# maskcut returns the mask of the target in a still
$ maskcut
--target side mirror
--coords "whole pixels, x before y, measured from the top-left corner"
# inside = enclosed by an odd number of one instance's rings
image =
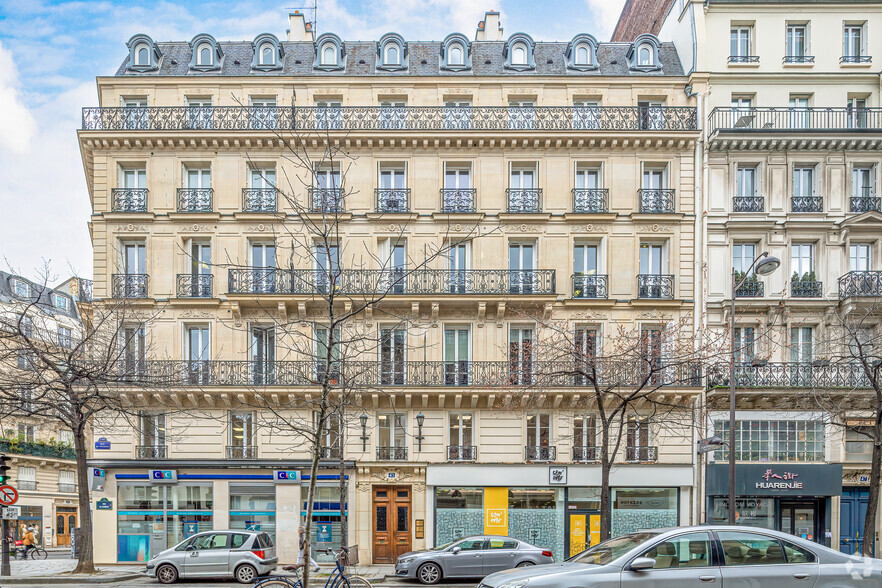
[[[656,563],[654,559],[646,557],[638,557],[631,562],[630,567],[631,571],[641,571],[654,568],[655,564]]]
[[[456,546],[451,549],[451,553],[455,555],[461,552],[461,547],[457,546]]]
[[[185,549],[185,551],[195,551],[196,549],[197,548],[193,545],[188,545]]]

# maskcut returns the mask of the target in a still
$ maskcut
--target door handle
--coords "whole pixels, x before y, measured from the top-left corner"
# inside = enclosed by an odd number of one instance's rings
[[[809,579],[810,575],[809,573],[795,573],[794,572],[793,577],[798,580],[804,580]]]
[[[478,555],[474,555],[474,557],[479,558],[482,556],[479,554]]]
[[[708,583],[712,583],[716,581],[716,576],[700,576],[699,579],[701,582]]]

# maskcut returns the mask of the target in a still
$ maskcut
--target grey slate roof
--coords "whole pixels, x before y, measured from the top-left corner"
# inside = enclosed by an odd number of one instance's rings
[[[31,302],[36,299],[36,306],[49,315],[62,314],[78,320],[77,307],[72,297],[66,292],[54,290],[48,286],[35,283],[23,277],[0,271],[0,303],[12,303]],[[28,284],[32,295],[30,299],[26,300],[19,296],[13,291],[11,282],[13,278],[23,281]],[[70,301],[69,311],[66,312],[54,306],[51,295],[54,292],[67,297]]]
[[[566,42],[536,42],[534,55],[536,66],[535,70],[520,72],[505,69],[503,53],[504,41],[472,41],[472,69],[458,72],[441,71],[440,42],[408,42],[408,70],[398,72],[376,71],[377,44],[373,42],[345,42],[345,69],[334,72],[314,71],[315,50],[313,42],[282,42],[285,52],[282,69],[268,72],[251,70],[253,52],[251,42],[219,42],[224,54],[220,69],[208,72],[190,71],[189,66],[191,52],[188,42],[161,42],[157,44],[163,56],[158,70],[145,72],[127,71],[128,57],[121,64],[115,76],[163,76],[245,76],[249,75],[272,76],[370,76],[377,75],[395,77],[437,76],[464,77],[501,76],[534,76],[538,75],[583,77],[602,76],[682,76],[684,71],[673,43],[661,43],[659,53],[661,69],[647,72],[630,70],[627,58],[629,43],[599,43],[597,51],[598,69],[586,72],[573,71],[566,68]]]

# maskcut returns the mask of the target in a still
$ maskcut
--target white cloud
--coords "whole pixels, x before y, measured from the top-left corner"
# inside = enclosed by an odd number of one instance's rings
[[[0,152],[5,150],[14,153],[25,153],[29,148],[31,140],[36,130],[36,121],[23,102],[21,96],[17,69],[11,52],[0,43],[0,130]]]
[[[611,37],[614,29],[622,10],[625,0],[586,0],[589,10],[595,15],[598,28],[596,29],[598,41],[608,41]]]

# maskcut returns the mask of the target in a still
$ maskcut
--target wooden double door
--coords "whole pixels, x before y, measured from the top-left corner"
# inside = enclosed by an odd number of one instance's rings
[[[372,507],[373,517],[373,564],[388,564],[395,563],[400,555],[411,551],[412,540],[411,535],[411,486],[373,486],[373,503]]]
[[[56,537],[57,547],[70,546],[72,532],[77,526],[77,507],[66,507],[58,506],[56,509]]]

